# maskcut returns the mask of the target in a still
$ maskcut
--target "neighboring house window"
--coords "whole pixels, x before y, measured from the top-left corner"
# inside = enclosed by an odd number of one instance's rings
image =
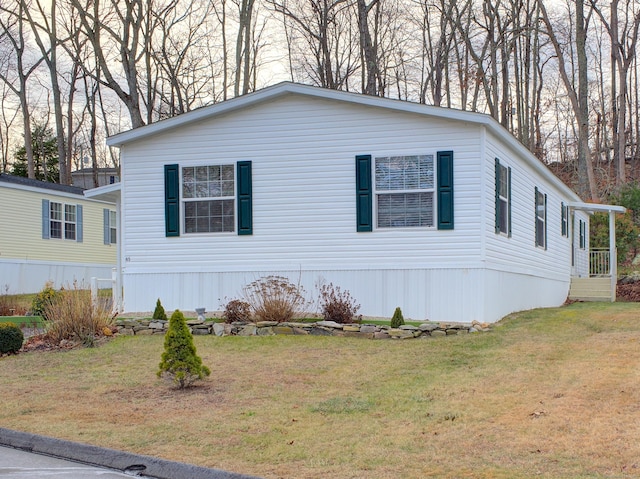
[[[537,187],[535,189],[535,230],[536,246],[546,248],[546,214],[547,196],[539,191]]]
[[[82,242],[82,205],[68,204],[46,200],[42,200],[42,235],[43,239],[61,239]]]
[[[434,208],[435,176],[434,155],[417,155],[411,156],[379,157],[375,159],[375,186],[377,206],[377,227],[382,228],[411,227],[434,227]]]
[[[76,240],[76,205],[65,204],[54,202],[50,202],[50,238],[54,238],[70,240]]]
[[[498,158],[495,159],[495,208],[496,212],[495,225],[495,232],[499,234],[505,234],[511,237],[511,168],[501,164]]]
[[[235,230],[235,208],[234,165],[222,165],[187,167],[182,167],[182,191],[184,218],[184,233],[191,233],[232,232]]]
[[[116,211],[111,210],[107,209],[103,209],[103,213],[104,243],[106,245],[113,244],[117,244],[117,220]]]

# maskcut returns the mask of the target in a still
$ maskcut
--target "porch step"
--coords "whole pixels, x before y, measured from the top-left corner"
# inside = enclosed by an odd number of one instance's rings
[[[586,278],[580,278],[576,277],[571,279],[571,282],[569,294],[569,299],[587,301],[598,301],[607,302],[611,301],[611,279],[608,277]]]

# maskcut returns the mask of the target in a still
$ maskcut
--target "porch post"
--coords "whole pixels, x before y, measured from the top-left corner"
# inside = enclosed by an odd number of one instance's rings
[[[615,221],[615,212],[611,210],[609,212],[609,256],[611,287],[611,302],[615,302],[616,298],[617,274],[617,253],[616,244]]]

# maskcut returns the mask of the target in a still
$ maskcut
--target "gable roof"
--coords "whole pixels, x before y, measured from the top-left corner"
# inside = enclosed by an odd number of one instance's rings
[[[288,95],[297,95],[403,112],[475,124],[485,127],[512,148],[538,173],[576,201],[581,201],[578,195],[558,178],[505,128],[491,116],[485,114],[420,104],[412,102],[328,89],[289,82],[282,82],[264,89],[192,111],[142,127],[126,131],[107,138],[107,146],[122,147],[128,143],[148,138],[155,135],[202,120],[214,118],[221,115]]]
[[[32,179],[11,175],[4,173],[0,173],[0,182],[10,183],[27,187],[36,188],[53,191],[73,194],[82,196],[84,189],[79,187],[46,182],[34,179]]]

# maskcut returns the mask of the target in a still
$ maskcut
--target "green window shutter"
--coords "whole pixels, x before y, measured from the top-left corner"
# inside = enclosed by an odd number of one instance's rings
[[[252,165],[251,161],[239,161],[237,164],[237,198],[238,210],[237,215],[238,235],[252,235],[253,231],[252,226]]]
[[[447,230],[454,229],[454,176],[453,151],[443,151],[437,153],[437,194],[438,216],[438,230]]]
[[[495,160],[495,233],[500,234],[500,163],[498,157]]]
[[[547,213],[547,194],[545,194],[544,197],[544,249],[546,250],[548,246],[547,235],[548,228],[547,227],[548,218]]]
[[[535,232],[534,230],[535,238],[535,246],[540,246],[539,242],[538,241],[538,228],[537,211],[537,207],[538,189],[539,188],[535,187],[534,192],[534,210]]]
[[[50,204],[49,200],[43,199],[42,202],[42,239],[50,239],[50,226],[49,219],[50,211],[49,213],[50,208]]]
[[[111,244],[110,239],[110,210],[108,209],[103,209],[103,241],[105,245],[107,245]]]
[[[356,205],[357,215],[357,232],[371,232],[373,229],[373,214],[372,199],[373,197],[371,155],[360,155],[356,157],[356,193],[357,201]]]
[[[164,165],[165,199],[165,235],[168,237],[175,237],[180,236],[180,223],[179,192],[180,188],[179,169],[179,164]]]
[[[508,237],[511,237],[512,233],[512,217],[511,213],[512,209],[511,190],[511,167],[509,167],[508,170]]]
[[[76,207],[76,242],[83,242],[83,206],[79,204]]]

